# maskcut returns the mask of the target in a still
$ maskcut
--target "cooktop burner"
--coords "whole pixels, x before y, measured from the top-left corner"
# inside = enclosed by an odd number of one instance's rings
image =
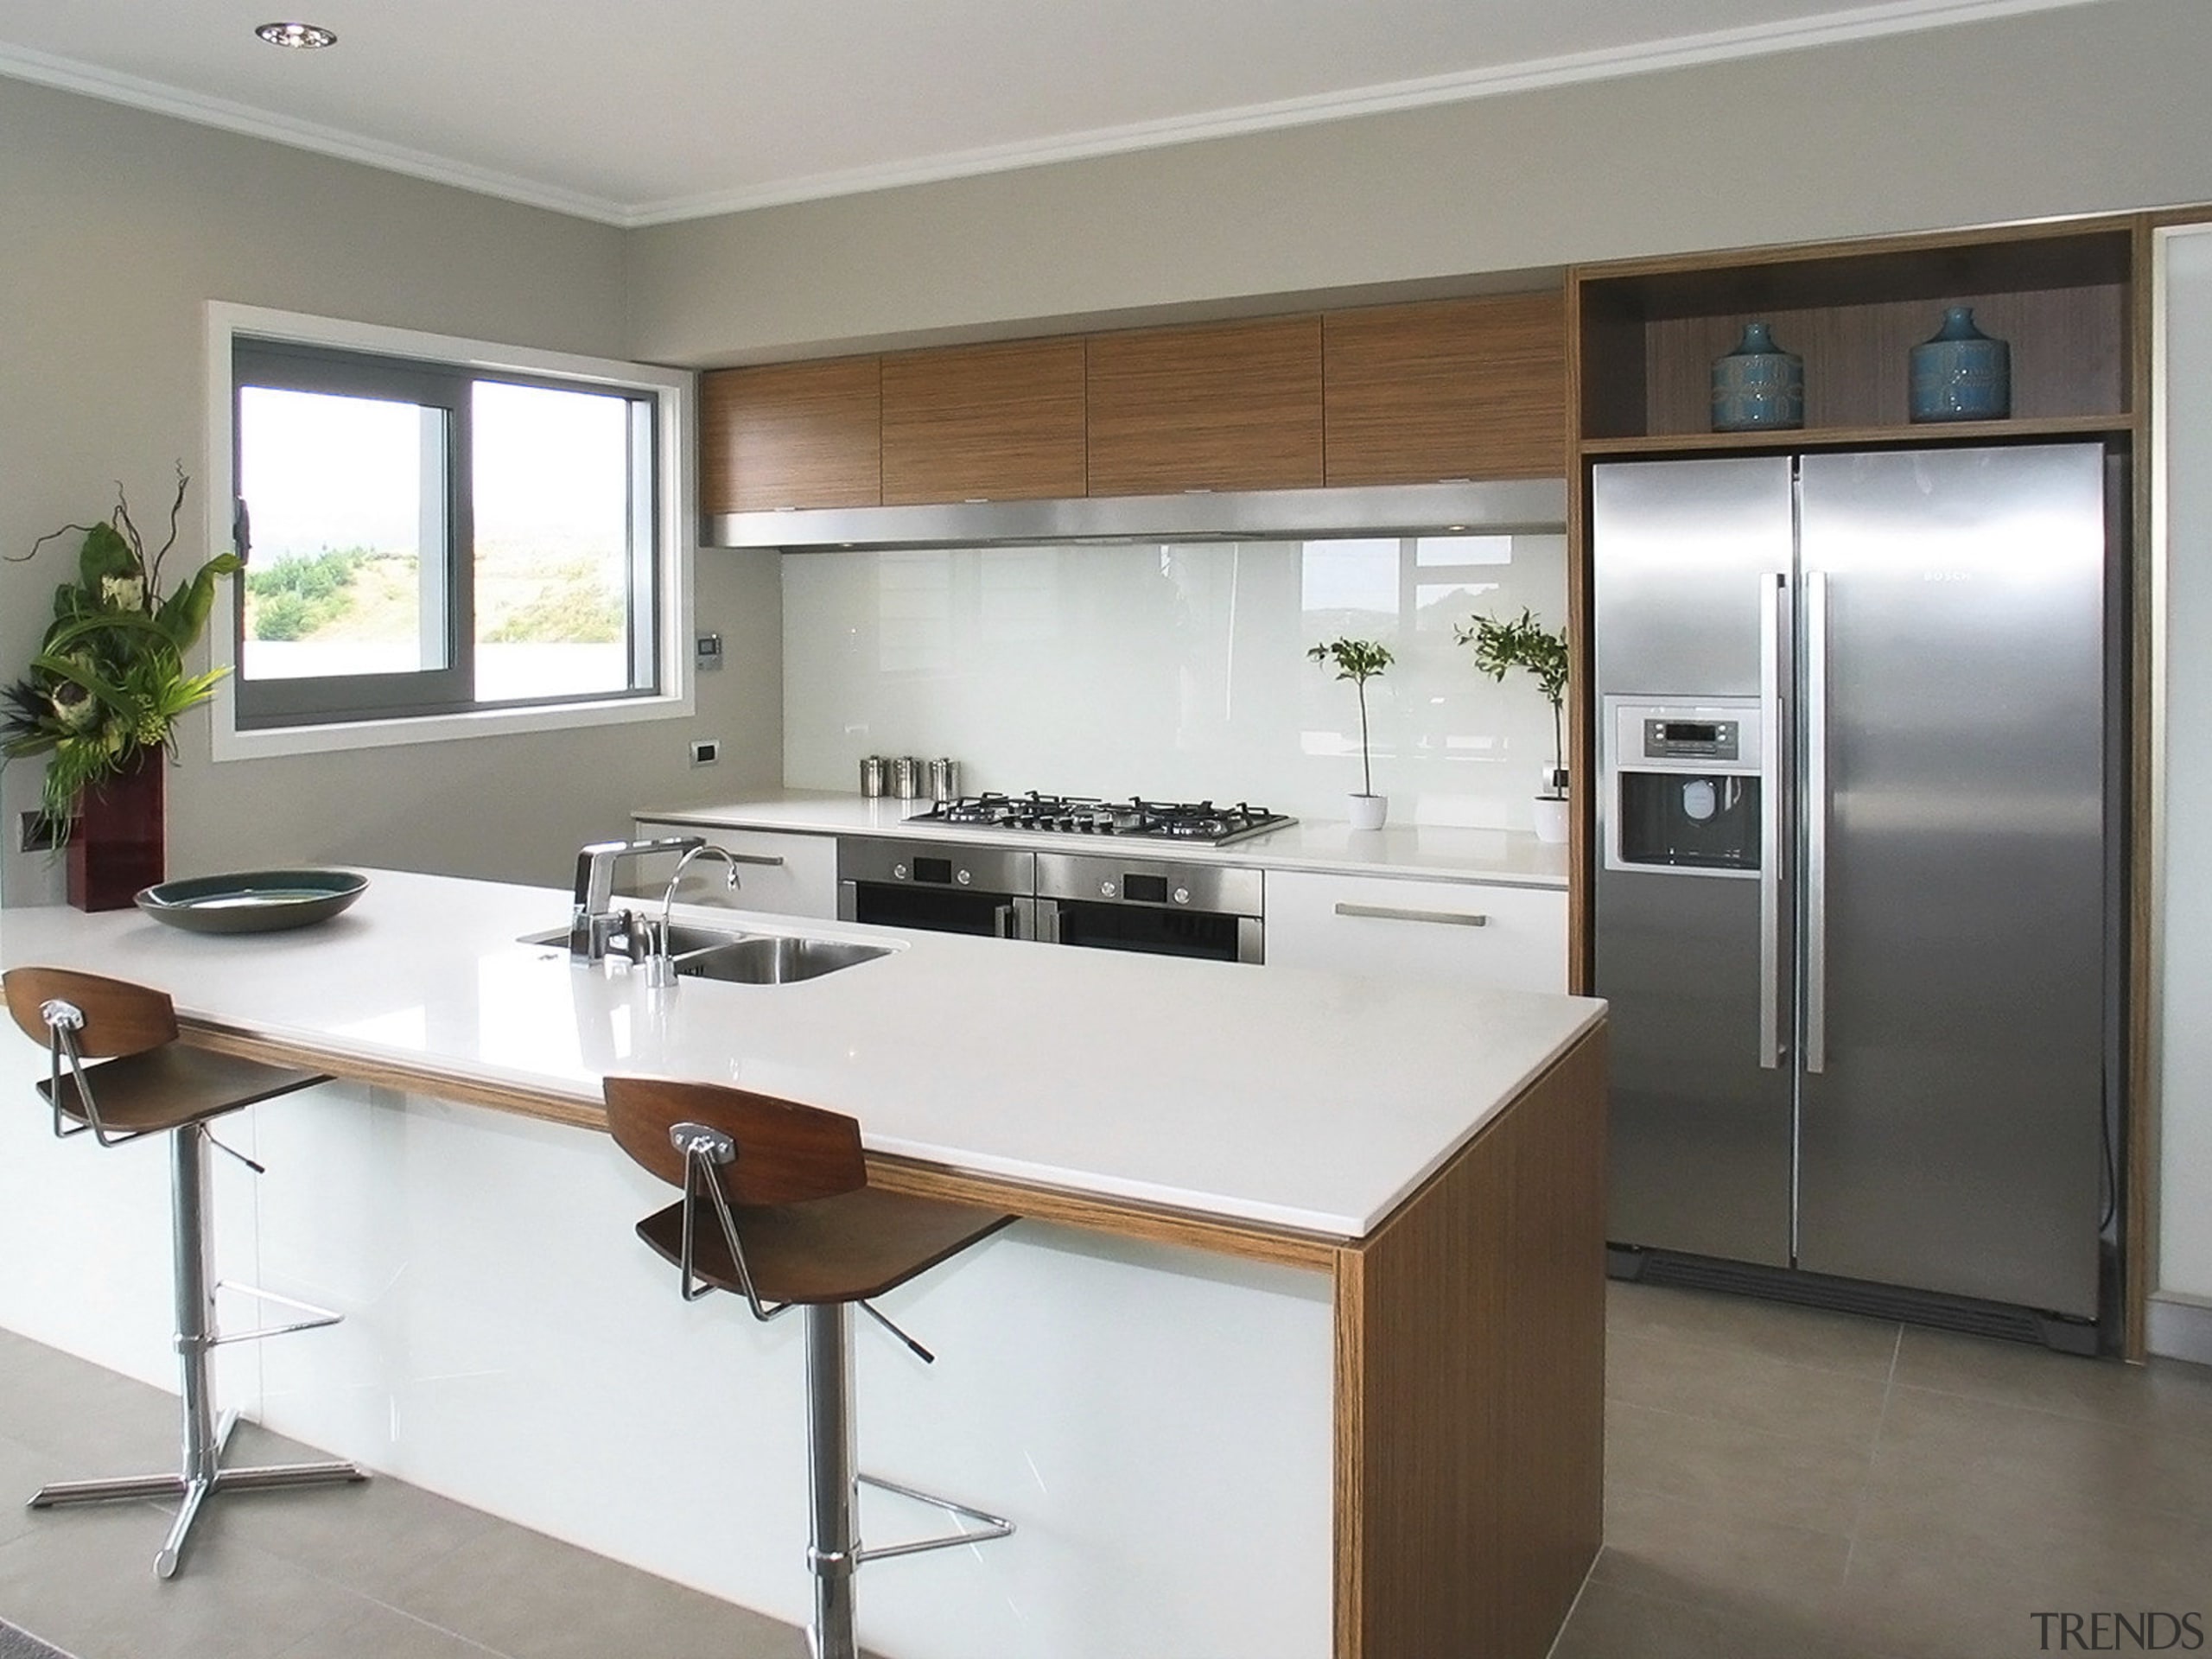
[[[1016,796],[991,792],[940,802],[909,821],[1028,830],[1135,836],[1218,845],[1287,825],[1293,818],[1246,804],[1154,802],[1134,797],[1123,802],[1027,792]]]

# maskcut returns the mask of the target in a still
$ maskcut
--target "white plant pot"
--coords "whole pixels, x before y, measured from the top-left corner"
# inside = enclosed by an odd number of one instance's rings
[[[1388,797],[1383,795],[1354,793],[1348,796],[1348,816],[1351,829],[1362,830],[1379,830],[1384,825],[1388,810]]]
[[[1563,798],[1538,797],[1532,803],[1534,831],[1539,841],[1551,844],[1562,844],[1568,841],[1570,828],[1569,801]]]

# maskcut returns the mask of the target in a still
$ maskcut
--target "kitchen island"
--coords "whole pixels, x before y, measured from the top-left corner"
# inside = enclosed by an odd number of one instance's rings
[[[599,1077],[612,1071],[706,1077],[853,1113],[884,1185],[999,1204],[1025,1221],[886,1301],[942,1358],[924,1369],[887,1338],[860,1355],[863,1466],[1009,1512],[1022,1528],[1010,1544],[871,1568],[860,1585],[862,1638],[894,1659],[978,1655],[1372,1659],[1542,1655],[1598,1545],[1602,1442],[1603,1005],[1588,1001],[751,918],[760,926],[894,944],[879,959],[796,985],[645,984],[643,974],[516,942],[563,919],[565,893],[376,872],[354,912],[302,933],[202,938],[137,917],[39,909],[0,912],[0,963],[75,965],[167,988],[196,1044],[317,1066],[336,1082],[241,1115],[224,1134],[271,1167],[219,1172],[217,1256],[224,1272],[343,1309],[338,1331],[224,1351],[227,1396],[281,1431],[796,1623],[804,1619],[804,1445],[796,1332],[757,1325],[726,1298],[689,1306],[628,1228],[665,1195],[600,1135]],[[55,1145],[30,1101],[0,1116],[0,1323],[167,1386],[164,1165],[156,1151]],[[865,1535],[885,1542],[928,1524],[870,1495]],[[22,1092],[43,1057],[14,1040],[0,1077]]]

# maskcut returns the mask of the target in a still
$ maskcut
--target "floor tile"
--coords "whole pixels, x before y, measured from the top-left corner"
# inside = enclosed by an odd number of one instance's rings
[[[1677,1599],[1628,1589],[1595,1580],[1588,1584],[1552,1650],[1550,1659],[1894,1659],[1890,1656],[1836,1634],[1823,1614],[1778,1611],[1726,1599]]]
[[[0,1548],[0,1602],[10,1618],[85,1659],[268,1659],[359,1618],[365,1601],[353,1592],[261,1553],[215,1538],[195,1538],[178,1578],[156,1580],[152,1564],[170,1524],[169,1511],[151,1504],[118,1503],[46,1513],[37,1526]]]
[[[1785,1525],[1817,1532],[1847,1533],[1853,1522],[1871,1460],[1867,1450],[1749,1429],[1721,1421],[1612,1402],[1607,1407],[1606,1477],[1608,1484],[1692,1501],[1710,1510],[1731,1512],[1748,1526]]]
[[[1874,1378],[1887,1378],[1896,1353],[1899,1328],[1894,1322],[1706,1292],[1615,1281],[1608,1283],[1608,1333],[1616,1337],[1656,1336],[1708,1347],[1725,1348],[1801,1365]]]
[[[2056,1413],[2135,1426],[2193,1438],[2212,1439],[2212,1368],[2160,1359],[2141,1367],[2060,1355],[2024,1344],[1909,1327],[1900,1344],[1897,1379],[1903,1385]]]
[[[6,1379],[8,1409],[4,1421],[9,1437],[60,1461],[69,1479],[151,1472],[175,1466],[179,1458],[178,1409],[175,1395],[0,1329],[0,1376]]]
[[[1716,1347],[1657,1335],[1625,1332],[1608,1337],[1606,1393],[1612,1400],[1802,1439],[1814,1440],[1861,1452],[1871,1452],[1882,1415],[1887,1378],[1815,1368],[1735,1346]]]
[[[1852,1542],[1845,1529],[1826,1532],[1785,1525],[1747,1525],[1728,1503],[1717,1506],[1637,1490],[1615,1482],[1606,1495],[1604,1548],[1592,1573],[1594,1580],[1627,1590],[1683,1599],[1737,1598],[1745,1605],[1776,1612],[1792,1606],[1813,1611],[1824,1609],[1843,1584]]]
[[[436,1626],[462,1633],[515,1659],[607,1659],[607,1632],[620,1632],[626,1652],[658,1659],[806,1659],[806,1640],[800,1630],[519,1527],[502,1525],[466,1542],[399,1579],[385,1599],[396,1608]]]
[[[496,1652],[387,1607],[369,1603],[353,1622],[322,1629],[283,1651],[278,1659],[486,1659]]]

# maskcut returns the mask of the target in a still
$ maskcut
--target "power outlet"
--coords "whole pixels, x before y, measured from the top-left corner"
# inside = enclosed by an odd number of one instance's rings
[[[693,741],[690,745],[690,763],[695,766],[712,766],[719,762],[719,741],[715,740]]]
[[[42,812],[27,810],[20,814],[18,845],[22,852],[43,852],[54,850],[67,836],[57,836],[53,825]]]

